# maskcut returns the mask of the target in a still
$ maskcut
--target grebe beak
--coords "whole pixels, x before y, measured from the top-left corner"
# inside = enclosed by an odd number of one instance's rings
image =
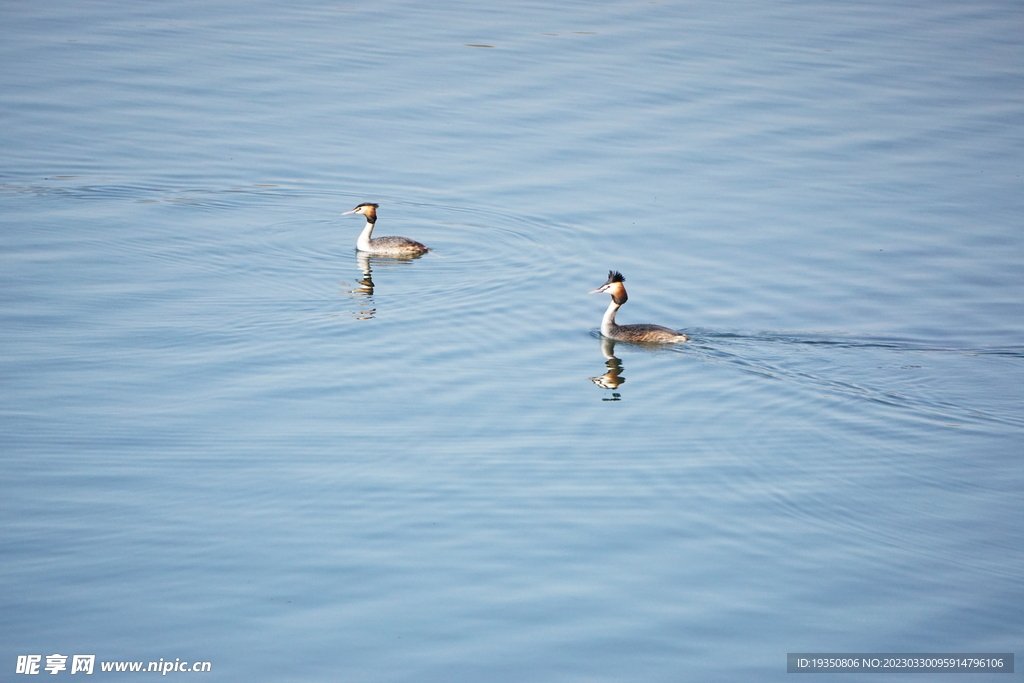
[[[353,209],[353,210],[345,212],[344,212],[340,215],[348,215],[356,213],[358,209]]]
[[[606,289],[607,291],[609,285],[606,284],[600,288],[595,290],[590,291],[589,294],[602,293],[606,292]]]

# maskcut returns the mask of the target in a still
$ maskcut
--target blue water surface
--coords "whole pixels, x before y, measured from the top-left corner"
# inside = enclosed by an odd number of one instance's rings
[[[95,654],[98,681],[148,677],[100,671],[102,662],[208,661],[208,681],[700,681],[785,680],[787,652],[1018,652],[1024,630],[1024,230],[1024,10],[1018,2],[742,2],[434,3],[200,2],[16,1],[0,6],[0,512],[0,670],[13,677],[18,655]],[[687,332],[692,342],[661,349],[603,342],[597,330],[608,296],[586,294],[619,269],[631,296],[618,321],[657,323]],[[355,253],[361,217],[339,215],[365,200],[380,203],[377,234],[404,234],[433,248],[422,258],[403,261]],[[904,680],[899,674],[845,674],[844,682]]]

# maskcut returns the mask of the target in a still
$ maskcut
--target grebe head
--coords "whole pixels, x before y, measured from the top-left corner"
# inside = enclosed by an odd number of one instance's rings
[[[617,271],[609,271],[608,279],[603,286],[590,292],[591,294],[608,292],[611,296],[615,304],[622,305],[629,299],[624,286],[624,276]]]
[[[364,215],[369,223],[375,223],[376,219],[376,209],[380,206],[375,203],[364,203],[359,205],[352,210],[344,213],[341,215],[359,214]]]

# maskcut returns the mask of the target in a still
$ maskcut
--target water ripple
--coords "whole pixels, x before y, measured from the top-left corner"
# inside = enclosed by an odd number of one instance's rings
[[[904,411],[948,425],[990,423],[1024,427],[1024,419],[1017,413],[1004,410],[974,408],[894,388],[892,370],[904,372],[920,370],[923,362],[934,362],[943,355],[951,357],[990,357],[1012,359],[1024,358],[1024,349],[1017,347],[944,347],[912,340],[857,338],[852,337],[832,338],[816,335],[776,334],[765,333],[753,335],[699,331],[692,331],[693,340],[684,347],[676,347],[677,352],[695,353],[709,362],[725,364],[764,378],[784,380],[820,392],[866,401],[889,408]],[[876,353],[852,363],[863,375],[856,378],[839,378],[834,375],[846,370],[835,367],[847,351]],[[822,351],[821,355],[810,357],[778,351],[778,344],[796,348],[804,347]],[[867,373],[862,369],[880,363],[888,370],[885,374]]]

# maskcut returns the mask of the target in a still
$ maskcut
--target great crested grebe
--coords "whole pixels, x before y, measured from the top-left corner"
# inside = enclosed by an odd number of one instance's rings
[[[603,286],[590,292],[590,294],[608,292],[611,296],[611,302],[602,319],[601,330],[602,335],[609,338],[622,341],[638,343],[680,343],[688,341],[688,336],[658,325],[644,324],[618,325],[615,321],[615,316],[620,306],[629,299],[624,285],[624,278],[622,274],[616,271],[609,271],[608,279]]]
[[[376,238],[371,237],[376,221],[376,210],[379,205],[374,203],[362,203],[352,210],[341,215],[359,214],[363,215],[367,221],[356,242],[357,250],[376,254],[406,256],[414,256],[423,254],[429,251],[428,247],[417,241],[398,236],[388,236]]]

